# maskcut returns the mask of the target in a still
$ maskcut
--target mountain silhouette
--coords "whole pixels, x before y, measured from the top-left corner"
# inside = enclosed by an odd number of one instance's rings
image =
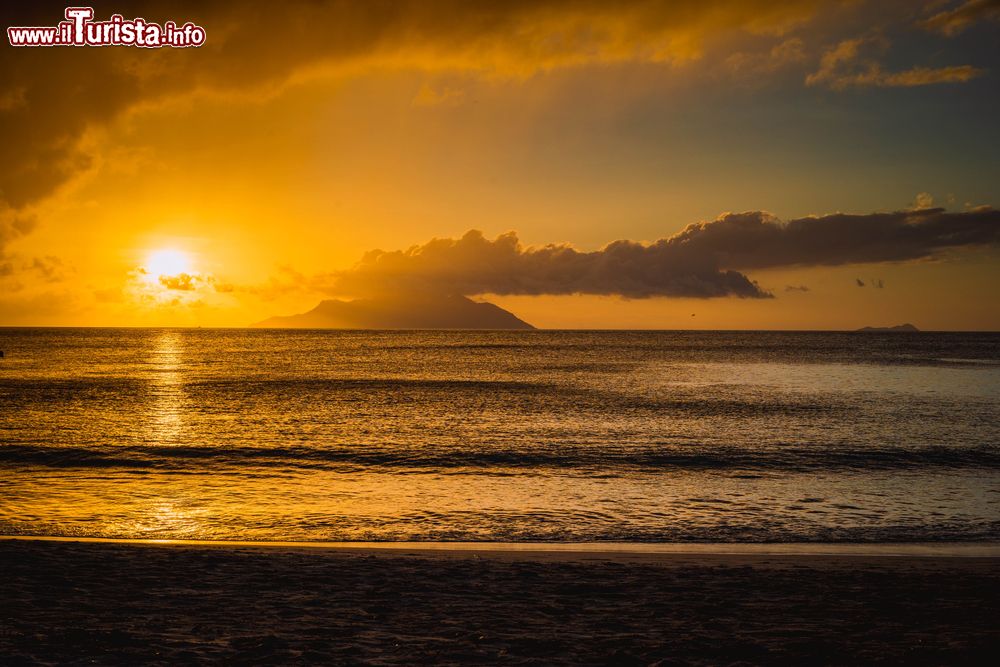
[[[324,300],[308,312],[295,315],[272,317],[252,326],[268,328],[329,328],[352,329],[501,329],[526,330],[535,328],[507,311],[491,303],[474,301],[459,295],[402,294],[393,296],[383,296],[346,301],[340,300]]]
[[[875,327],[867,326],[857,330],[859,332],[919,332],[919,329],[911,324],[907,323],[894,326],[884,327]]]

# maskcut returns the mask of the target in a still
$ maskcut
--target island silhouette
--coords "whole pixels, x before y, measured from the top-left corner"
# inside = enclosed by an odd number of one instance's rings
[[[324,300],[308,312],[293,315],[272,317],[252,325],[261,328],[327,328],[350,329],[441,329],[528,330],[536,328],[511,313],[489,302],[476,302],[462,295],[420,294],[407,293],[349,300]]]
[[[908,323],[898,325],[885,327],[876,327],[868,326],[855,330],[859,332],[919,332],[920,330],[912,324]]]

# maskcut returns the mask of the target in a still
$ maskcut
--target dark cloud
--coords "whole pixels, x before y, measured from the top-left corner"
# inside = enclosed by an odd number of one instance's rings
[[[956,7],[938,13],[925,20],[921,24],[924,28],[950,36],[957,35],[973,24],[983,19],[991,18],[995,19],[1000,18],[1000,0],[969,0]]]
[[[742,270],[794,266],[824,266],[903,261],[932,257],[945,249],[1000,244],[1000,211],[990,208],[961,212],[949,212],[942,208],[866,214],[836,214],[795,219],[783,222],[765,212],[726,214],[713,221],[690,225],[674,237],[659,242],[684,247],[688,256],[711,258],[720,267]]]
[[[690,225],[676,235],[647,244],[621,240],[589,253],[564,244],[524,248],[513,231],[490,240],[474,229],[459,239],[437,239],[404,251],[371,251],[353,269],[329,276],[328,289],[341,293],[359,295],[408,290],[437,290],[467,295],[488,293],[505,295],[578,294],[617,295],[635,299],[658,296],[707,298],[727,296],[765,298],[772,296],[741,271],[749,269],[890,262],[928,258],[948,249],[997,244],[1000,239],[1000,211],[989,209],[957,213],[938,209],[862,215],[837,214],[783,222],[764,212],[725,214],[713,221]]]
[[[513,231],[488,241],[479,231],[472,230],[459,239],[435,239],[422,246],[395,252],[374,251],[367,253],[356,268],[339,276],[335,287],[354,293],[380,292],[407,289],[447,290],[462,294],[582,294],[619,295],[632,298],[667,296],[700,298],[730,296],[762,298],[770,296],[740,272],[720,269],[705,258],[692,256],[668,240],[649,245],[628,241],[617,241],[598,251],[582,252],[567,245],[551,245],[535,248],[524,248]]]
[[[796,286],[794,285],[788,285],[784,288],[786,292],[809,292],[810,290],[809,286],[801,285]]]

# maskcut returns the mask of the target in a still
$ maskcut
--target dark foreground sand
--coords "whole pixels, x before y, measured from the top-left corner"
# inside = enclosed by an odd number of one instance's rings
[[[0,541],[0,664],[158,662],[168,664],[215,661],[240,664],[355,663],[389,664],[440,663],[600,664],[751,663],[778,664],[995,664],[1000,644],[1000,560],[985,558],[661,555],[636,558],[611,554],[416,554],[312,550]]]

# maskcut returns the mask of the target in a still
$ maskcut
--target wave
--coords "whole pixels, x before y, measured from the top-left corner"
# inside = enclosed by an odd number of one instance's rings
[[[0,465],[63,468],[120,468],[217,472],[220,466],[243,468],[283,468],[382,469],[394,472],[417,472],[438,471],[444,474],[467,470],[529,472],[533,469],[562,469],[614,475],[618,471],[659,471],[680,470],[705,471],[790,472],[854,470],[959,469],[1000,470],[1000,449],[989,447],[966,448],[928,447],[906,449],[865,447],[825,449],[806,447],[789,447],[759,451],[721,447],[692,450],[660,449],[645,446],[608,449],[572,448],[537,450],[505,449],[471,450],[435,449],[430,445],[417,449],[356,445],[328,448],[301,446],[277,447],[119,446],[95,447],[67,447],[0,445]]]
[[[742,524],[622,526],[608,523],[566,522],[551,517],[508,514],[484,527],[491,517],[482,515],[458,515],[447,513],[422,522],[418,519],[376,528],[341,517],[328,521],[316,521],[307,526],[279,520],[265,525],[227,523],[214,526],[210,533],[198,535],[165,531],[136,533],[111,524],[26,522],[0,517],[0,536],[37,537],[117,539],[203,539],[215,542],[229,540],[255,542],[287,541],[305,543],[339,542],[370,543],[521,543],[569,545],[575,543],[620,545],[627,544],[713,544],[725,548],[753,544],[904,544],[924,546],[931,544],[986,543],[996,547],[1000,538],[1000,520],[960,521],[929,521],[920,525],[840,526],[794,526],[765,521]]]

